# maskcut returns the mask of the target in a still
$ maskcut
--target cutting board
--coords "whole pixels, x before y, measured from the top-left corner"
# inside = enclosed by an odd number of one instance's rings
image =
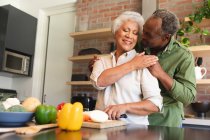
[[[83,122],[82,127],[92,128],[99,129],[109,128],[113,127],[122,126],[126,125],[126,122],[117,120],[109,120],[107,121],[102,123],[92,122]]]

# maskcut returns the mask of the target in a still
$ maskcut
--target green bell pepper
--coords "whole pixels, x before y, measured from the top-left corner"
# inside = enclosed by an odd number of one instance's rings
[[[55,123],[57,118],[57,110],[55,106],[47,105],[40,105],[36,108],[35,115],[35,120],[37,124],[44,124]]]

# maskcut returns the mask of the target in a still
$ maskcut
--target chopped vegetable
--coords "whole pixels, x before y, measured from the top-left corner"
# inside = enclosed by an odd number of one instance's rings
[[[94,122],[104,122],[108,120],[108,116],[104,111],[98,110],[94,110],[92,111],[88,111],[83,113],[83,115],[86,115],[86,118],[90,119],[88,120],[86,121],[90,121],[90,120]]]

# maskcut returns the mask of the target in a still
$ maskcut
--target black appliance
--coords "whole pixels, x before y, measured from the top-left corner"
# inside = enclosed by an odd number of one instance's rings
[[[197,117],[203,117],[201,118],[206,117],[206,114],[209,110],[210,112],[210,102],[208,101],[196,101],[198,102],[191,103],[191,106],[194,112],[195,111],[197,113]]]
[[[83,111],[90,111],[95,109],[96,100],[91,97],[89,97],[85,94],[81,95],[83,94],[78,94],[77,96],[73,96],[71,99],[71,103],[79,102],[82,103],[83,107]]]
[[[0,87],[0,101],[4,101],[8,98],[17,98],[17,94],[16,90],[6,89],[1,89]]]
[[[18,74],[27,75],[25,76],[29,75],[30,65],[30,56],[25,55],[21,54],[6,50],[4,54],[3,64],[2,69],[4,72],[9,72]]]

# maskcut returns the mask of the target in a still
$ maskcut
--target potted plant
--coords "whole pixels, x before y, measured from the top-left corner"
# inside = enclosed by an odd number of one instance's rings
[[[177,38],[184,46],[189,47],[190,45],[190,40],[189,36],[193,34],[199,34],[201,44],[204,43],[203,37],[209,35],[210,35],[210,31],[206,29],[199,26],[200,23],[205,19],[210,19],[210,0],[204,0],[204,1],[201,7],[194,7],[196,8],[195,12],[189,15],[187,19],[186,17],[183,21],[180,21],[180,28],[177,33]]]

